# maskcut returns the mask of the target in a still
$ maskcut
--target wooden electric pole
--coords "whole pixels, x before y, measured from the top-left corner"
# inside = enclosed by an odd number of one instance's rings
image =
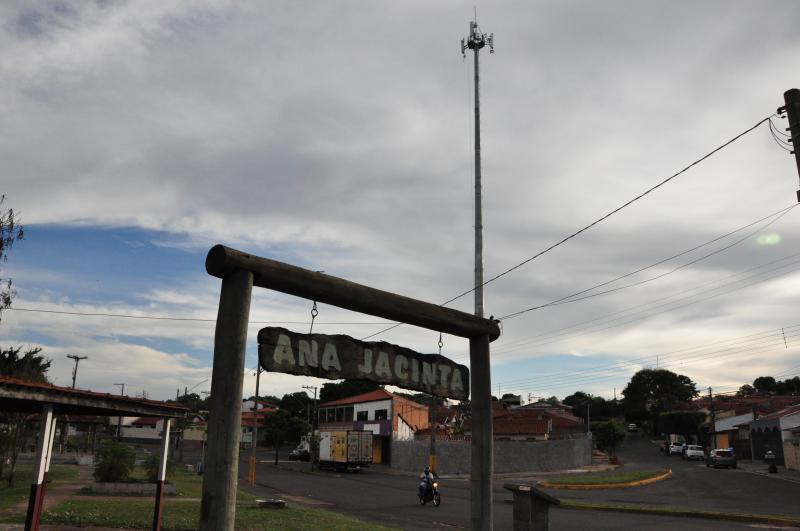
[[[779,113],[783,110],[786,112],[789,124],[788,129],[791,135],[789,140],[792,145],[792,153],[794,154],[799,178],[800,176],[800,151],[797,150],[800,143],[800,89],[794,88],[784,92],[785,107],[778,109]],[[800,201],[800,188],[797,192],[798,203]]]
[[[72,359],[76,362],[72,374],[72,388],[74,389],[76,384],[76,380],[79,362],[84,359],[87,359],[87,356],[67,355],[67,357]]]

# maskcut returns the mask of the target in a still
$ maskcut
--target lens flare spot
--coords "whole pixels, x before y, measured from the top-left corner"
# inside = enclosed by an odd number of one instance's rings
[[[783,238],[778,234],[766,234],[758,236],[757,241],[758,245],[768,246],[775,245],[779,244]]]

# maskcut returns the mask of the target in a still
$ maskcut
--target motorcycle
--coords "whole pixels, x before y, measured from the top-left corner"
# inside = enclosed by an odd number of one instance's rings
[[[439,483],[438,478],[434,477],[432,481],[427,480],[424,474],[420,474],[421,481],[418,496],[421,505],[425,505],[427,502],[432,501],[434,506],[439,507],[441,500],[439,490]]]

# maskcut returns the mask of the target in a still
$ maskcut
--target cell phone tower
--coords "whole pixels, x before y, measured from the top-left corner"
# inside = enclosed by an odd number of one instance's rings
[[[469,37],[461,39],[461,48],[462,56],[466,59],[466,50],[471,49],[474,53],[474,106],[475,174],[475,273],[474,281],[475,293],[475,315],[480,317],[484,316],[483,299],[483,254],[481,184],[480,118],[479,79],[479,51],[488,44],[490,53],[494,53],[493,34],[486,35],[480,31],[477,22],[477,16],[470,23]]]

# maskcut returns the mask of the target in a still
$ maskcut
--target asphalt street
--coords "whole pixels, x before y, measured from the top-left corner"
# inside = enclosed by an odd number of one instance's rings
[[[310,464],[287,461],[282,455],[277,468],[273,463],[271,453],[259,454],[256,493],[265,497],[279,496],[289,501],[332,510],[401,529],[418,529],[469,528],[469,485],[466,478],[445,478],[441,480],[442,503],[440,507],[420,506],[416,497],[417,479],[415,475],[396,473],[382,466],[371,467],[359,473],[310,472]],[[774,515],[800,516],[800,485],[737,470],[709,469],[699,462],[684,462],[677,456],[664,458],[647,439],[635,437],[619,452],[624,466],[631,469],[670,466],[675,475],[666,481],[638,488],[595,491],[550,491],[555,497],[594,502],[640,504],[655,507],[686,507]],[[692,518],[561,509],[552,509],[551,528],[559,530],[664,529],[700,530],[731,529],[780,529],[774,526]],[[494,482],[495,529],[512,529],[512,505],[507,502],[511,497],[502,484],[511,480],[499,478]],[[247,455],[242,455],[242,477],[246,478]],[[531,478],[513,478],[522,482],[536,480]]]
[[[621,489],[586,491],[556,491],[561,498],[592,502],[639,504],[654,506],[688,507],[714,511],[724,511],[764,515],[800,517],[800,483],[785,481],[779,476],[769,476],[751,473],[741,469],[719,469],[709,468],[701,461],[684,461],[679,455],[665,456],[658,452],[658,447],[651,443],[647,437],[639,435],[628,439],[619,454],[624,469],[650,469],[664,467],[673,469],[673,476],[667,480],[633,489]]]

